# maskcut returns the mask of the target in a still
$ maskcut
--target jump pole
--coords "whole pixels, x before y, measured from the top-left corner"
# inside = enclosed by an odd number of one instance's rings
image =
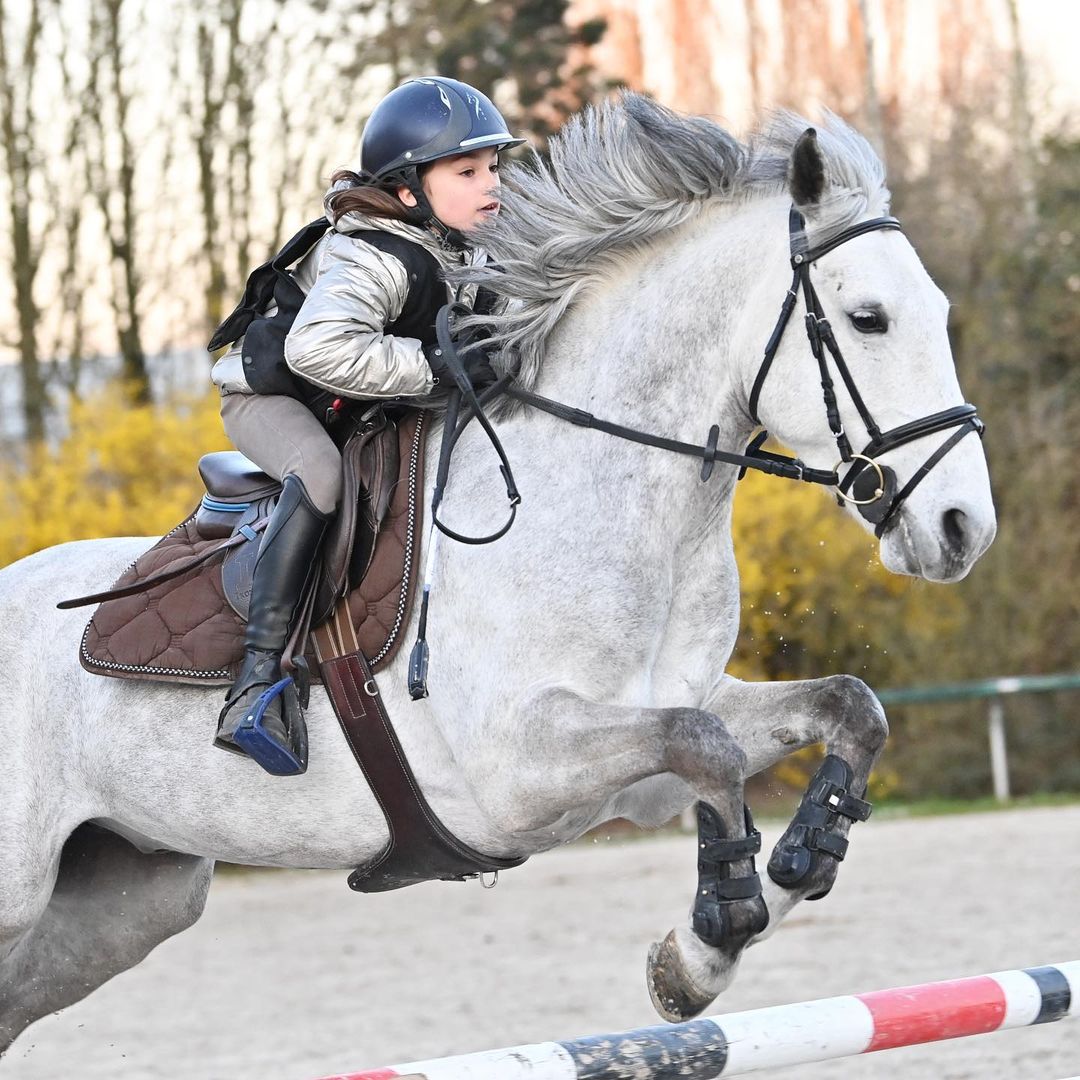
[[[1080,960],[1051,965],[766,1008],[562,1042],[548,1042],[324,1077],[328,1080],[591,1080],[667,1080],[722,1077],[1051,1022],[1080,1016]]]

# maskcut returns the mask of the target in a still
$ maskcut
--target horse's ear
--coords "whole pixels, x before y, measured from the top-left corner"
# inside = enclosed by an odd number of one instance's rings
[[[794,203],[801,207],[818,202],[824,190],[825,184],[825,165],[818,143],[815,129],[809,127],[800,137],[793,150],[789,169],[789,186]]]

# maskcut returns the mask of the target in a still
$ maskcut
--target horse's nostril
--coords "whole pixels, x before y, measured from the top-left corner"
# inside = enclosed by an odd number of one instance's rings
[[[964,512],[958,509],[950,509],[943,514],[943,528],[946,545],[953,551],[958,552],[963,550],[966,544],[966,516]]]

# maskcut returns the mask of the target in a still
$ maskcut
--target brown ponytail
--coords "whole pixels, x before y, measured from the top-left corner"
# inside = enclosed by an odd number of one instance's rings
[[[381,186],[348,169],[339,169],[331,176],[331,185],[336,186],[339,182],[346,181],[351,185],[328,195],[324,203],[334,225],[346,213],[357,211],[368,216],[388,218],[407,222],[411,220],[410,208],[400,201],[393,189]]]

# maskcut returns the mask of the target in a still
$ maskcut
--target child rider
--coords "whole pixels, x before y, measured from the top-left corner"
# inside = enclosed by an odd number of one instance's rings
[[[290,272],[306,296],[280,348],[259,350],[253,324],[214,367],[213,379],[221,391],[224,429],[236,447],[268,474],[283,481],[282,493],[264,532],[255,565],[242,666],[221,710],[215,744],[253,757],[266,771],[283,776],[303,772],[307,762],[298,733],[304,722],[295,696],[281,693],[281,657],[295,626],[322,540],[341,495],[341,455],[326,427],[328,404],[336,399],[424,399],[433,392],[444,369],[435,341],[434,312],[446,302],[472,296],[451,296],[442,271],[486,258],[469,243],[469,231],[499,210],[498,152],[519,144],[490,100],[471,86],[445,77],[412,79],[379,102],[363,130],[358,172],[338,171],[323,202],[331,227]],[[473,351],[467,364],[475,384],[495,379],[482,352]]]

